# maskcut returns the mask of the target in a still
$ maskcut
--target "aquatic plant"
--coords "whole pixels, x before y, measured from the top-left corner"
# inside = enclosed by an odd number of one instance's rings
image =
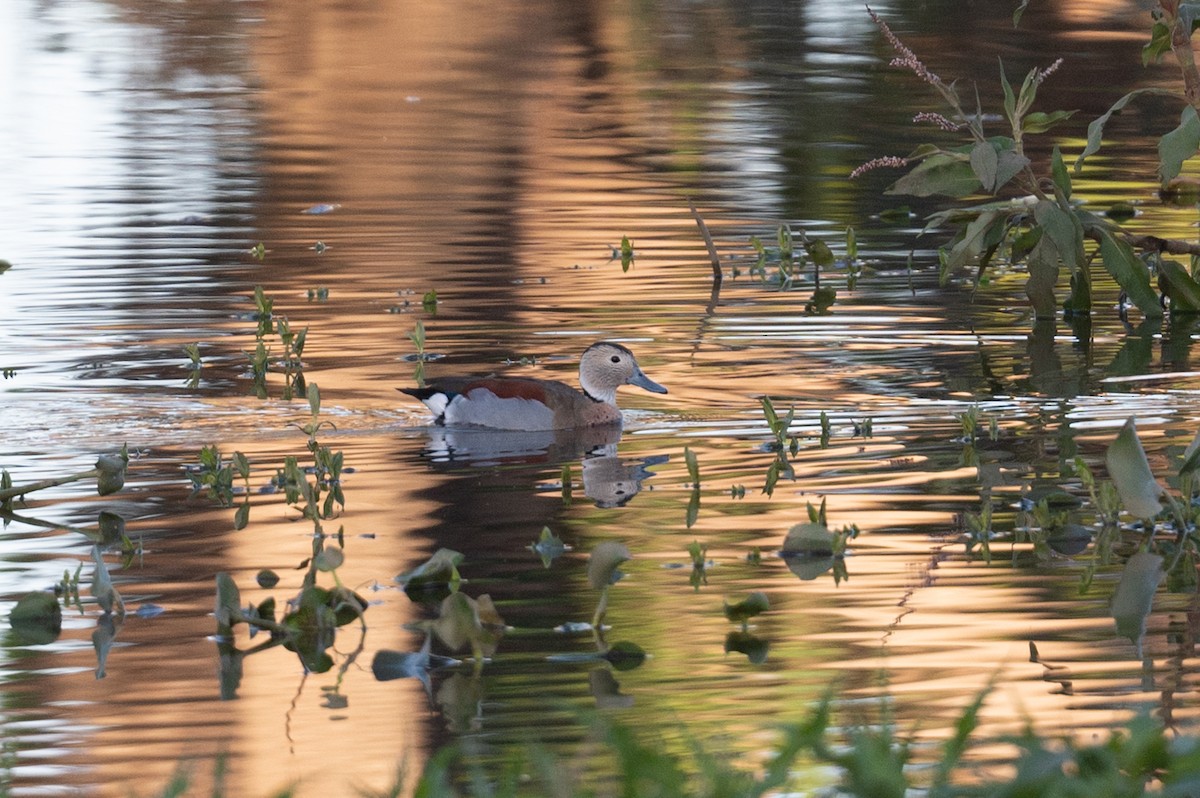
[[[628,272],[633,263],[635,256],[632,243],[627,236],[623,236],[620,243],[619,247],[613,248],[613,259],[619,258],[623,272]]]
[[[14,502],[23,498],[30,493],[87,479],[96,479],[98,495],[105,496],[121,490],[124,486],[129,459],[128,448],[125,444],[118,453],[100,455],[92,469],[61,477],[48,479],[22,485],[14,485],[11,476],[7,470],[0,469],[0,514],[13,513]]]
[[[932,798],[1002,798],[1006,796],[1089,796],[1093,798],[1129,798],[1192,795],[1200,781],[1200,736],[1168,732],[1162,721],[1142,712],[1102,738],[1079,739],[1041,735],[1030,724],[1021,733],[998,739],[978,739],[980,710],[991,689],[984,689],[957,714],[951,735],[930,751],[928,766],[917,760],[921,753],[883,707],[881,722],[870,724],[837,718],[840,699],[831,690],[799,720],[779,725],[768,755],[752,763],[727,747],[727,739],[701,741],[681,725],[674,736],[650,733],[605,712],[578,713],[594,742],[573,756],[557,753],[532,732],[499,760],[482,760],[471,738],[435,749],[418,774],[411,794],[425,798],[516,798],[530,795],[586,798],[604,795],[655,796],[662,798],[757,798],[768,795],[814,794],[814,780],[826,782],[828,792],[852,798],[899,798],[917,791]],[[973,744],[995,745],[999,742],[1015,751],[1007,772],[983,773],[967,756]],[[194,762],[181,763],[159,796],[192,796]],[[363,797],[408,795],[410,770],[401,762],[393,783],[380,791],[359,788],[355,793]],[[222,794],[225,774],[222,757],[215,760],[212,795]],[[294,794],[302,784],[271,794],[277,798]],[[680,747],[669,743],[676,736],[686,743]]]
[[[426,338],[425,328],[423,322],[418,319],[413,329],[408,336],[413,343],[416,350],[414,373],[414,379],[418,387],[425,387],[425,368],[426,354],[425,350]]]
[[[708,547],[694,540],[687,548],[691,564],[691,569],[688,583],[697,591],[701,585],[707,585],[707,570],[709,562],[707,556]]]
[[[975,195],[995,196],[998,200],[956,207],[928,216],[924,232],[947,227],[955,231],[949,243],[938,249],[942,278],[967,267],[974,267],[976,288],[992,263],[1002,258],[1014,265],[1023,263],[1027,271],[1026,293],[1037,319],[1055,319],[1058,303],[1055,292],[1061,266],[1069,273],[1069,292],[1062,304],[1066,313],[1089,313],[1093,304],[1091,262],[1096,256],[1128,297],[1146,317],[1159,317],[1164,313],[1150,274],[1157,271],[1159,287],[1174,310],[1200,312],[1200,286],[1181,265],[1162,256],[1166,254],[1200,256],[1200,244],[1129,234],[1116,223],[1072,203],[1072,179],[1059,148],[1055,146],[1046,172],[1038,173],[1026,151],[1027,138],[1045,133],[1072,118],[1074,111],[1033,111],[1039,87],[1057,71],[1062,59],[1029,71],[1018,88],[1013,87],[1001,67],[1000,81],[1004,96],[1002,117],[1008,128],[1002,135],[989,135],[984,124],[993,117],[978,107],[965,108],[955,85],[932,72],[891,30],[887,23],[868,7],[868,13],[896,52],[892,65],[907,69],[935,90],[946,112],[921,112],[913,120],[968,139],[963,145],[924,144],[905,157],[887,156],[867,162],[851,173],[852,179],[879,167],[909,168],[886,192],[922,197],[939,196],[960,199]],[[1195,154],[1200,143],[1200,87],[1200,76],[1189,53],[1194,4],[1163,0],[1155,12],[1154,34],[1146,59],[1153,60],[1170,48],[1179,54],[1189,104],[1179,128],[1163,137],[1160,143],[1160,178],[1165,182],[1179,173],[1183,161]],[[1124,97],[1090,126],[1087,145],[1074,164],[1077,173],[1086,157],[1098,150],[1105,121],[1141,93],[1170,93],[1160,89],[1142,89]]]

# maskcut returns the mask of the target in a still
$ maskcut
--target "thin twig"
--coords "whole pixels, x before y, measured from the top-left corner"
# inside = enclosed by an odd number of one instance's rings
[[[699,228],[707,248],[710,258],[712,266],[714,283],[720,285],[723,279],[723,272],[721,264],[713,239],[705,222],[696,209],[694,203],[689,199],[689,208]]]

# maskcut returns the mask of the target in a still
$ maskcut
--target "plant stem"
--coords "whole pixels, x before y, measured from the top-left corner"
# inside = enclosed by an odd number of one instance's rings
[[[56,478],[0,490],[0,501],[7,501],[17,497],[23,496],[28,493],[99,476],[99,469],[94,468],[87,471],[64,477]]]

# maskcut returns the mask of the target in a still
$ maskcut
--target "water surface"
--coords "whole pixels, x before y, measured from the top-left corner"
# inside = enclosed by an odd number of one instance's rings
[[[1027,545],[994,544],[990,565],[963,545],[964,517],[990,495],[999,531],[1023,525],[1022,491],[1060,484],[1083,496],[1067,465],[1078,454],[1096,466],[1125,417],[1135,413],[1156,470],[1196,431],[1198,378],[1190,363],[1191,321],[1122,323],[1110,282],[1090,326],[1033,325],[1018,275],[998,273],[974,296],[969,276],[938,286],[934,236],[916,237],[931,203],[912,203],[913,217],[879,216],[899,202],[880,193],[894,174],[845,179],[865,159],[908,152],[932,134],[909,123],[933,102],[928,87],[886,65],[890,55],[866,14],[827,2],[726,4],[494,3],[484,8],[439,3],[177,4],[67,0],[2,7],[0,161],[10,184],[0,201],[3,310],[0,463],[20,483],[73,472],[127,442],[134,457],[125,491],[99,500],[85,483],[37,495],[2,529],[3,599],[50,587],[82,564],[86,599],[91,543],[65,527],[93,527],[101,509],[124,516],[136,555],[105,554],[130,610],[98,679],[95,604],[65,612],[63,636],[48,645],[3,645],[5,772],[12,795],[148,793],[188,758],[203,782],[226,753],[230,793],[255,796],[295,782],[301,795],[349,794],[355,785],[379,789],[444,743],[466,740],[486,763],[535,732],[572,758],[586,734],[579,711],[597,706],[683,750],[687,733],[754,763],[768,757],[777,724],[798,719],[835,682],[853,718],[872,720],[885,699],[922,750],[948,735],[960,710],[989,682],[982,738],[1034,726],[1047,733],[1100,733],[1145,708],[1189,730],[1192,596],[1162,592],[1141,653],[1116,634],[1106,608],[1118,569],[1101,566],[1089,591],[1079,592],[1090,554],[1040,556]],[[297,328],[308,327],[303,371],[322,391],[323,442],[344,453],[346,508],[325,530],[345,532],[340,580],[369,599],[367,631],[341,630],[331,672],[310,674],[282,647],[245,657],[235,686],[212,638],[215,574],[228,571],[249,603],[298,592],[313,526],[264,488],[288,455],[306,459],[307,403],[281,400],[282,375],[270,374],[268,400],[256,399],[246,353],[255,350],[254,286]],[[1056,143],[1077,153],[1086,123],[1128,89],[1170,81],[1169,68],[1138,68],[1145,21],[1132,2],[1031,8],[1016,31],[1008,8],[957,2],[875,7],[943,77],[977,81],[984,104],[998,104],[997,56],[1012,76],[1066,58],[1041,94],[1047,108],[1081,109]],[[427,331],[428,374],[505,372],[573,381],[579,352],[602,337],[626,342],[668,396],[622,390],[627,426],[606,459],[587,455],[596,443],[433,431],[422,408],[393,390],[413,381],[416,321]],[[464,553],[465,593],[491,596],[510,630],[478,677],[467,667],[419,680],[376,681],[369,664],[380,650],[417,651],[424,637],[407,626],[429,615],[392,581],[443,546]],[[1113,124],[1114,145],[1089,162],[1076,191],[1100,210],[1117,200],[1141,202],[1134,230],[1194,237],[1195,208],[1157,204],[1153,138],[1175,124],[1176,109],[1150,106]],[[785,290],[753,273],[752,235],[771,245],[783,223],[844,251],[844,229],[855,227],[865,272],[851,291],[843,271],[823,276],[840,293],[829,315],[806,314],[810,275]],[[641,668],[617,673],[572,659],[595,645],[555,627],[590,620],[597,598],[585,575],[587,552],[614,539],[635,555],[609,597],[609,639],[634,641],[652,656]],[[235,532],[233,511],[191,493],[184,472],[205,444],[245,453],[253,465],[250,526]],[[775,557],[788,529],[824,500],[832,527],[859,526],[840,578]],[[764,493],[774,456],[758,398],[795,410],[793,473]],[[732,625],[721,608],[754,590],[772,601],[749,631],[767,650],[763,662],[725,649]],[[688,202],[711,227],[728,276],[714,303],[710,265]],[[957,416],[975,404],[1000,433],[966,448]],[[547,569],[528,547],[546,526],[573,548]],[[699,509],[692,524],[685,447],[700,463]],[[693,588],[687,546],[707,546],[706,582]],[[625,236],[637,254],[628,272],[612,254]],[[196,343],[204,366],[192,381],[184,345]],[[283,577],[270,591],[254,583],[263,567]],[[994,767],[1008,754],[991,747],[974,756]],[[815,769],[798,783],[827,785],[831,774]],[[820,445],[822,411],[833,434]]]

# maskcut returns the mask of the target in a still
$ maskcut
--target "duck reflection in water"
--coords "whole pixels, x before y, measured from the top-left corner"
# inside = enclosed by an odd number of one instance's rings
[[[433,463],[445,466],[468,465],[479,467],[510,465],[561,464],[580,460],[584,494],[602,508],[622,507],[641,491],[643,481],[652,475],[649,467],[667,462],[669,457],[662,454],[628,461],[617,456],[622,430],[620,425],[572,429],[523,432],[466,427],[430,427],[424,454]]]

